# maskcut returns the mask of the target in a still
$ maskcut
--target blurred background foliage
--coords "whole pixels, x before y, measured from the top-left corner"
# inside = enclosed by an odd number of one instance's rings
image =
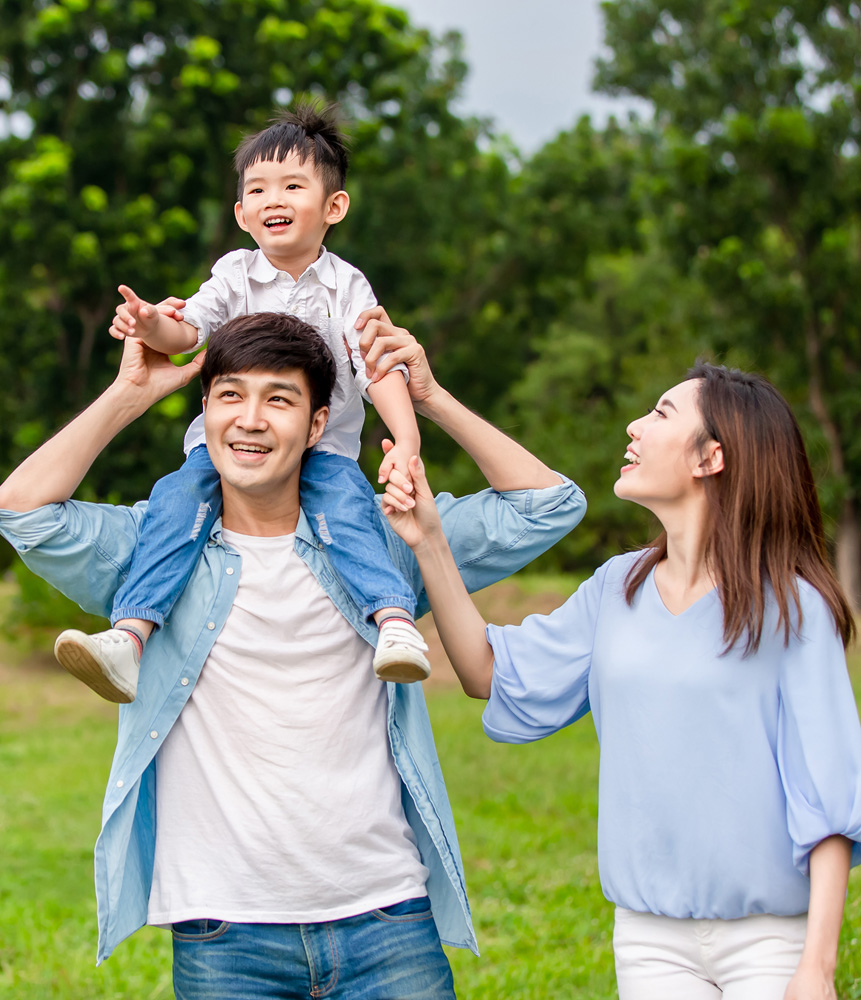
[[[0,21],[0,113],[26,127],[0,132],[0,374],[0,476],[4,474],[111,380],[120,348],[106,333],[122,281],[152,300],[194,292],[217,257],[244,242],[233,221],[235,186],[230,157],[237,142],[301,92],[339,101],[352,124],[351,211],[326,244],[366,273],[392,317],[424,342],[439,379],[453,392],[582,485],[591,503],[585,523],[543,558],[544,568],[581,571],[649,537],[646,520],[611,494],[627,440],[624,427],[701,356],[760,370],[774,378],[802,421],[815,465],[841,579],[861,606],[861,437],[856,432],[861,394],[861,134],[861,6],[854,2],[743,0],[610,0],[604,3],[606,54],[597,68],[596,88],[644,99],[652,114],[599,127],[583,117],[528,159],[494,133],[492,123],[461,117],[452,108],[467,69],[456,32],[437,39],[394,7],[368,0],[5,0]],[[181,433],[199,405],[192,388],[166,400],[125,433],[95,465],[78,495],[112,501],[134,501],[181,461]],[[463,490],[480,486],[478,474],[442,434],[426,426],[423,451],[436,489]],[[382,428],[369,413],[364,460],[375,471]]]

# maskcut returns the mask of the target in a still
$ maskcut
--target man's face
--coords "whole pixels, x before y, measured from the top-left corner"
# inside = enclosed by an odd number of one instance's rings
[[[307,448],[317,443],[325,426],[329,408],[324,407],[312,413],[309,386],[304,372],[293,368],[281,371],[255,370],[219,376],[214,379],[204,403],[207,447],[214,466],[221,476],[225,500],[230,492],[251,498],[285,500],[298,496],[298,484],[302,455]]]
[[[235,216],[240,227],[251,234],[255,242],[274,265],[288,271],[294,270],[295,261],[314,262],[328,227],[342,219],[350,202],[344,191],[327,194],[320,174],[312,158],[307,156],[303,164],[295,152],[283,160],[275,161],[258,160],[246,169],[243,181],[242,198],[235,206]]]

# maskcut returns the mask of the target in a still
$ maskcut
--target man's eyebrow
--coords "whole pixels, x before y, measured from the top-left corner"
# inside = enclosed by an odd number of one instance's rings
[[[266,384],[266,390],[270,392],[274,391],[291,392],[301,396],[303,393],[302,388],[298,383],[282,381],[273,381]]]
[[[265,391],[270,392],[276,391],[293,393],[300,396],[304,394],[301,385],[297,383],[283,380],[272,380],[264,385]],[[213,382],[213,387],[218,385],[227,384],[240,385],[245,384],[245,380],[239,375],[231,374],[227,374],[216,377]]]

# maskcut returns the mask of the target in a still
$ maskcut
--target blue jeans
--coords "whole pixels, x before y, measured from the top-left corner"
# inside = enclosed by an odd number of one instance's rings
[[[309,924],[232,924],[215,920],[194,920],[173,924],[173,982],[176,1000],[307,1000],[318,997],[333,1000],[455,1000],[451,968],[441,945],[427,896],[337,921]]]
[[[159,480],[153,488],[127,578],[114,597],[111,624],[126,618],[146,619],[161,627],[189,580],[222,506],[219,476],[213,466],[205,445],[194,448],[181,469]],[[320,542],[325,545],[337,575],[345,590],[368,618],[382,608],[395,607],[414,614],[416,599],[407,581],[391,560],[373,491],[355,461],[332,453],[313,451],[306,458],[300,478],[300,503]]]

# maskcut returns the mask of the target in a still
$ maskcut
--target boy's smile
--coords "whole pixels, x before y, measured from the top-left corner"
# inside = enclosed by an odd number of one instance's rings
[[[322,241],[329,226],[338,222],[344,217],[349,206],[349,198],[344,190],[327,194],[321,175],[310,155],[301,163],[298,154],[291,152],[285,159],[277,161],[258,160],[246,169],[243,181],[242,198],[235,206],[236,219],[241,228],[250,233],[255,242],[274,266],[289,273],[295,279],[317,259]]]

